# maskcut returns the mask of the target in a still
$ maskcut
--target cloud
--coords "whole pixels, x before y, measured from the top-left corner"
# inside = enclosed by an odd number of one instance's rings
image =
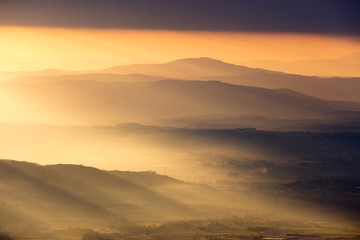
[[[180,30],[227,31],[270,32],[285,32],[360,35],[360,29],[358,25],[360,21],[360,16],[357,12],[360,8],[360,2],[356,0],[300,0],[274,0],[270,1],[266,0],[78,0],[74,1],[70,0],[0,0],[0,25],[63,27],[104,28],[133,29]]]

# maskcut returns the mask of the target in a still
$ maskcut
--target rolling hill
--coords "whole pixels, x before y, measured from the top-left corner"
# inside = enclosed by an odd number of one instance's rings
[[[264,72],[254,72],[246,74],[227,76],[215,76],[204,78],[202,80],[217,80],[228,83],[233,84],[249,86],[254,86],[272,89],[286,88],[308,95],[329,100],[334,100],[353,101],[360,102],[360,97],[358,93],[360,90],[360,78],[347,78],[335,77],[325,78],[313,76],[308,76],[289,74],[278,72],[262,71]]]
[[[147,82],[163,80],[165,77],[161,77],[139,74],[124,74],[102,73],[93,73],[91,74],[76,74],[72,75],[70,74],[66,75],[46,76],[48,75],[42,76],[28,76],[16,78],[13,79],[12,82],[29,83],[44,83],[48,82],[71,81],[90,81],[113,82]]]
[[[333,59],[306,60],[286,61],[245,61],[240,63],[246,66],[253,67],[257,67],[290,73],[320,76],[333,76],[356,77],[360,77],[360,52],[358,52]]]
[[[213,76],[232,75],[256,72],[262,72],[267,70],[250,68],[227,63],[221,61],[209,58],[204,57],[202,58],[193,58],[181,59],[173,61],[168,63],[162,64],[139,64],[119,66],[114,67],[102,70],[102,72],[111,73],[124,74],[139,73],[149,75],[162,76],[166,78],[181,79],[194,79]]]
[[[184,195],[176,198],[171,193],[175,191],[177,185],[189,190],[193,188],[214,194],[215,190],[209,188],[205,189],[200,185],[186,183],[178,180],[161,176],[154,173],[135,173],[139,183],[150,175],[158,183],[139,184],[126,174],[104,171],[94,168],[77,165],[52,165],[44,166],[32,163],[7,160],[0,160],[0,214],[0,222],[2,226],[24,225],[33,226],[82,226],[108,226],[108,224],[114,224],[134,222],[147,222],[186,219],[193,217],[204,217],[209,215],[196,205],[196,209],[188,203],[199,201],[205,206],[211,206],[212,201],[206,201],[198,195]],[[171,186],[161,193],[155,190],[161,185]],[[213,204],[214,211],[222,206]],[[166,191],[168,196],[164,196]],[[184,203],[187,198],[188,202]]]
[[[50,123],[62,123],[72,121],[78,124],[100,124],[124,122],[141,122],[159,119],[207,115],[252,115],[276,118],[301,119],[319,117],[327,113],[339,110],[360,110],[360,104],[350,102],[328,101],[323,100],[287,90],[272,90],[263,88],[233,85],[216,81],[164,80],[163,81],[130,83],[116,82],[81,81],[67,81],[46,83],[28,84],[18,83],[2,84],[2,91],[12,93],[11,97],[19,96],[17,100],[19,107],[9,117],[20,117],[42,122],[46,119]],[[2,112],[11,111],[4,106]]]
[[[187,59],[182,59],[163,64],[145,64],[123,65],[105,69],[86,71],[71,71],[71,72],[51,70],[35,72],[13,73],[13,78],[18,78],[14,81],[27,82],[39,82],[66,81],[83,81],[87,80],[106,81],[143,82],[154,81],[166,79],[207,80],[215,80],[237,85],[254,86],[273,89],[284,88],[290,89],[307,95],[330,100],[360,101],[360,78],[323,77],[305,76],[265,70],[264,69],[252,68],[226,63],[218,60],[207,58],[189,58]],[[9,74],[4,79],[10,79]]]

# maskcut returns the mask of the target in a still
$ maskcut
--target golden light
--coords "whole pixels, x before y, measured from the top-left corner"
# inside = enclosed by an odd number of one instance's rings
[[[121,64],[144,63],[161,63],[181,58],[196,57],[209,57],[232,63],[239,63],[243,61],[262,60],[332,59],[360,51],[360,43],[359,39],[348,37],[325,36],[301,34],[236,33],[224,32],[201,32],[137,30],[121,30],[42,28],[8,27],[0,27],[0,71],[39,70],[49,68],[56,68],[73,70],[78,69],[90,69],[103,68]]]

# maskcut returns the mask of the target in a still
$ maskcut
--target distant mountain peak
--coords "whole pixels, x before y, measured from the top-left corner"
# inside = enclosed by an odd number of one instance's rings
[[[196,63],[209,64],[213,63],[222,64],[227,64],[232,65],[234,64],[226,63],[220,60],[207,57],[199,57],[197,58],[190,58],[178,59],[170,62],[167,64],[184,63]]]
[[[338,60],[347,60],[357,62],[360,60],[360,52],[357,52],[343,56],[339,58],[336,59]]]

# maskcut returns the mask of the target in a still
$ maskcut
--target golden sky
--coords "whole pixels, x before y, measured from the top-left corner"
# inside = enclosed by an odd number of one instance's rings
[[[121,64],[144,63],[162,63],[181,58],[196,57],[209,57],[236,64],[244,61],[263,60],[298,60],[331,59],[354,53],[360,51],[360,42],[358,38],[323,35],[299,34],[249,33],[182,31],[148,30],[126,30],[59,28],[47,28],[0,26],[0,71],[39,70],[49,68],[53,68],[74,70],[103,68]]]

